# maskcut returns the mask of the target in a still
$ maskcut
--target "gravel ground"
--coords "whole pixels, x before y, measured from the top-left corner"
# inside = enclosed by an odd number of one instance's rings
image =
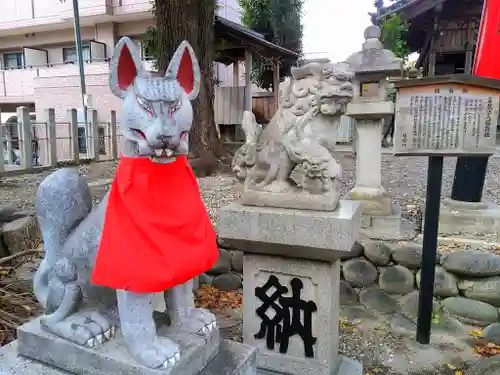
[[[383,179],[383,184],[390,193],[394,201],[400,204],[407,211],[415,208],[424,208],[427,179],[427,159],[423,157],[395,157],[391,155],[383,155],[382,175]],[[34,204],[34,196],[38,185],[44,177],[48,175],[50,171],[35,174],[8,177],[4,177],[0,182],[0,202],[14,204],[21,208],[32,208]],[[216,209],[232,201],[238,197],[238,185],[230,175],[225,174],[199,179],[200,188],[211,217],[216,218]],[[90,182],[96,183],[101,186],[93,186],[92,191],[95,199],[101,198],[106,189],[98,182],[107,180],[112,178],[116,167],[116,162],[99,162],[79,167],[80,173],[86,176]],[[490,158],[484,190],[484,198],[495,203],[500,203],[500,158]],[[348,153],[339,153],[337,158],[344,170],[342,194],[346,195],[354,186],[355,180],[355,161]],[[453,182],[456,158],[446,158],[443,170],[443,181],[442,196],[449,196]]]
[[[390,155],[384,155],[382,173],[384,185],[395,201],[401,205],[407,217],[416,210],[423,208],[425,201],[425,192],[427,180],[427,159],[420,157],[394,157]],[[378,328],[361,332],[357,330],[342,330],[340,350],[349,356],[364,360],[366,374],[379,374],[394,375],[399,374],[380,364],[385,362],[388,348],[396,352],[402,348],[402,339]],[[36,174],[5,177],[0,182],[0,201],[4,204],[13,204],[22,209],[33,209],[37,186],[50,170]],[[238,185],[230,175],[225,174],[199,179],[200,189],[210,215],[215,223],[217,208],[237,199],[239,194]],[[107,182],[112,178],[116,167],[116,162],[100,162],[79,167],[80,173],[86,176],[91,184],[92,197],[97,201],[105,194]],[[500,158],[490,158],[484,192],[484,198],[500,204]],[[338,159],[344,169],[343,181],[344,179],[343,194],[347,194],[354,185],[355,175],[355,161],[348,153],[338,154]],[[453,180],[455,165],[455,158],[447,158],[444,163],[442,196],[449,196]],[[228,322],[226,334],[230,339],[241,339],[241,322]],[[422,372],[414,373],[419,375],[436,374],[446,375],[451,373],[444,369],[442,371]]]

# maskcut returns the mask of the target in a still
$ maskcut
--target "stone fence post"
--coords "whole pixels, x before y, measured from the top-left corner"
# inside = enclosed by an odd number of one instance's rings
[[[110,117],[110,145],[111,149],[110,152],[112,159],[117,159],[119,156],[118,151],[117,130],[117,125],[116,112],[115,110],[111,110]]]
[[[22,106],[17,108],[18,128],[19,141],[20,153],[20,165],[21,169],[30,169],[33,167],[32,138],[32,133],[33,131],[31,123],[29,109],[26,107]]]
[[[100,147],[99,130],[98,115],[97,110],[92,110],[92,109],[88,111],[89,129],[91,130],[89,131],[90,135],[90,158],[94,160],[94,161],[98,161],[100,157]]]
[[[67,111],[67,120],[69,124],[69,130],[71,145],[71,160],[78,164],[80,159],[79,146],[78,123],[78,119],[77,110],[73,108]]]
[[[0,156],[0,172],[4,172],[5,170],[4,149],[4,141],[7,147],[7,151],[9,151],[9,146],[8,148],[9,142],[7,141],[6,134],[6,130],[4,124],[2,124],[0,120],[0,131],[1,129],[0,136],[0,144],[1,146],[0,151],[1,149]],[[0,118],[1,120],[1,109],[0,111]]]
[[[48,146],[48,159],[50,167],[56,167],[58,159],[57,154],[57,144],[56,127],[55,110],[52,108],[45,110],[46,130]]]

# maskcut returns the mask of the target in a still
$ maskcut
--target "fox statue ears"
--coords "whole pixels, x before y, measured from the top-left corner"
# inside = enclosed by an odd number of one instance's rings
[[[132,85],[136,77],[140,75],[148,75],[142,65],[139,50],[129,37],[122,37],[116,46],[114,54],[111,61],[109,83],[111,91],[120,98],[124,98],[127,91]],[[200,70],[197,58],[191,46],[187,41],[183,41],[179,46],[173,56],[166,71],[165,79],[176,79],[180,85],[185,91],[189,99],[192,100],[198,96],[200,88]]]

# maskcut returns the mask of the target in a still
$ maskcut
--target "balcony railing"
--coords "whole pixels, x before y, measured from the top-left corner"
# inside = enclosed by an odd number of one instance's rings
[[[48,66],[30,67],[16,69],[0,70],[0,101],[34,101],[35,87],[35,81],[38,77],[42,78],[78,76],[79,74],[78,64],[67,63],[65,64],[53,64]],[[85,75],[109,74],[109,59],[102,61],[98,61],[86,62],[84,67]],[[147,69],[151,69],[153,62],[147,59],[144,63]]]
[[[73,18],[72,1],[61,2],[53,0],[17,0],[15,2],[10,0],[0,16],[0,31],[4,32],[10,30],[28,27],[33,27],[54,24],[69,20]],[[149,12],[151,9],[151,4],[149,0],[79,0],[80,13],[80,17],[105,17],[114,15],[118,16],[139,13]]]

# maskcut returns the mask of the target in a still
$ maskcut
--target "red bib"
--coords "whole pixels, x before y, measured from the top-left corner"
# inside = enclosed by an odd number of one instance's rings
[[[159,292],[183,283],[208,270],[214,265],[218,257],[216,235],[201,197],[196,179],[187,161],[186,156],[179,156],[175,162],[167,164],[155,163],[148,158],[137,158],[121,157],[109,195],[102,235],[91,280],[95,284],[115,289],[127,290],[139,293],[148,293]]]

